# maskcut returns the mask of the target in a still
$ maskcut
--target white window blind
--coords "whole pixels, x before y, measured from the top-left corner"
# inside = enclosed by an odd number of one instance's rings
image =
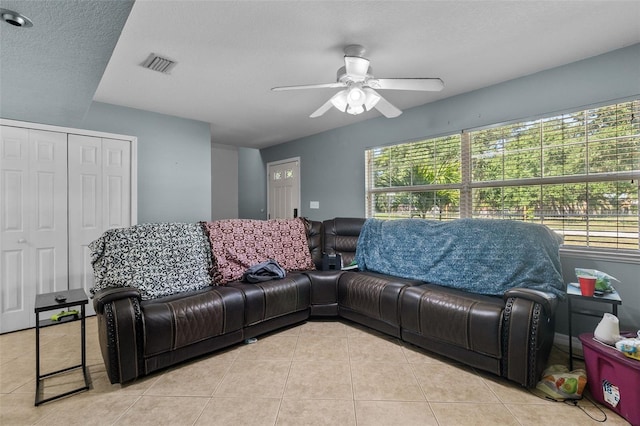
[[[464,217],[493,218],[521,220],[545,224],[564,236],[566,245],[612,249],[639,250],[639,214],[638,210],[640,169],[640,99],[581,111],[492,127],[429,140],[371,149],[366,151],[367,183],[367,217],[425,217],[443,220]]]
[[[460,134],[426,140],[366,150],[367,202],[367,216],[382,218],[435,217],[442,219],[459,218],[459,206],[461,182]]]

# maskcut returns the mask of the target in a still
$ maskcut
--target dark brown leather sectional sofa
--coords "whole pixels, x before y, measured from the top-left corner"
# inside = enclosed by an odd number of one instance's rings
[[[515,288],[498,297],[475,294],[422,282],[362,271],[322,270],[323,255],[340,254],[345,266],[354,259],[358,236],[365,219],[338,218],[321,222],[309,222],[307,228],[308,244],[317,270],[291,272],[284,279],[252,284],[238,282],[156,299],[142,301],[137,289],[126,287],[101,290],[95,294],[94,304],[97,315],[100,345],[110,381],[123,383],[194,357],[200,356],[280,328],[315,318],[339,317],[361,324],[425,349],[529,387],[535,386],[547,361],[554,335],[554,315],[557,303],[556,296],[535,290]]]

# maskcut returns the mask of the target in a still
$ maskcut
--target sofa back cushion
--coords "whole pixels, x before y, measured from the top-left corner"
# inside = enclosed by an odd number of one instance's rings
[[[307,236],[307,225],[302,218],[290,219],[259,220],[243,219],[233,219],[204,222],[210,240],[214,266],[214,280],[216,284],[221,285],[241,279],[244,272],[251,266],[270,259],[276,260],[286,271],[316,269],[311,257]]]
[[[360,231],[365,221],[365,218],[337,218],[323,221],[324,239],[323,244],[325,253],[329,255],[340,254],[341,256],[343,265],[348,266],[354,260]]]
[[[211,253],[208,240],[199,223],[150,223],[109,230],[89,245],[96,283],[92,292],[109,287],[134,287],[140,290],[142,300],[146,300],[182,292],[201,289],[211,285],[210,270],[212,266]]]
[[[322,263],[323,249],[322,242],[323,238],[322,225],[323,225],[321,221],[313,221],[307,220],[303,218],[304,223],[305,221],[308,245],[311,255],[312,260],[315,265],[316,269],[321,269]]]

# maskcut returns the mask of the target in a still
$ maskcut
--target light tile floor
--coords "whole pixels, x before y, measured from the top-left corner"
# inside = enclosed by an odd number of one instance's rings
[[[171,368],[125,385],[111,385],[107,378],[98,342],[96,322],[95,317],[87,319],[87,357],[91,381],[91,390],[34,408],[35,374],[35,330],[30,330],[0,335],[0,425],[7,425],[208,425],[498,425],[576,425],[597,424],[577,407],[543,400],[514,384],[439,357],[352,323],[337,321],[312,321],[262,337],[254,344],[240,344],[221,352]],[[42,373],[80,363],[79,321],[42,329]],[[45,397],[76,386],[82,381],[80,371],[45,380]],[[626,425],[625,420],[606,408],[607,424]],[[568,364],[567,353],[554,349],[550,362]],[[602,418],[601,413],[584,400],[579,403],[595,418]]]

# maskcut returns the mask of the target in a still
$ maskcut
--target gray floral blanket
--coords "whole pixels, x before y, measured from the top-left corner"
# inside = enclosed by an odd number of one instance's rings
[[[196,223],[151,223],[109,230],[89,245],[96,283],[91,293],[109,287],[135,287],[139,289],[143,300],[151,299],[176,293],[204,288],[212,284],[209,272],[212,266],[211,251],[208,239],[200,224]]]

